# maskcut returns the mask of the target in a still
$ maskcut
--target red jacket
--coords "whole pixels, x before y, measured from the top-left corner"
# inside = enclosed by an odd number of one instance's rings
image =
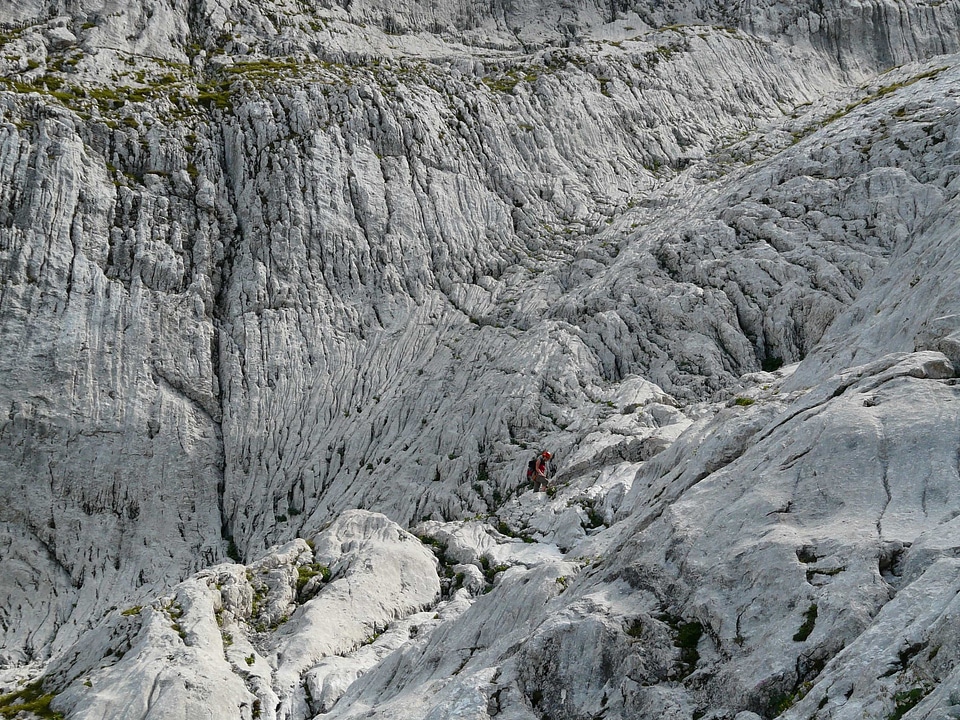
[[[539,478],[545,478],[547,471],[547,461],[541,453],[535,459],[528,468],[527,474],[527,478],[531,480],[536,477]]]

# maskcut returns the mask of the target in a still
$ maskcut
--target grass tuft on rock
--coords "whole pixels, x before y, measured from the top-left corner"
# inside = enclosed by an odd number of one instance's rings
[[[323,582],[328,582],[331,576],[331,572],[328,567],[317,563],[308,563],[297,568],[298,575],[296,583],[296,588],[298,595],[302,592],[307,583],[313,578],[319,575],[322,577]]]
[[[804,614],[804,621],[798,630],[793,636],[793,640],[797,642],[804,642],[810,635],[814,628],[818,613],[818,606],[814,602],[807,610]]]
[[[55,696],[53,693],[44,693],[41,681],[37,681],[24,686],[20,690],[0,696],[0,716],[6,719],[20,718],[21,713],[28,713],[40,718],[51,720],[63,720],[63,714],[51,710],[50,705]]]
[[[898,720],[922,701],[929,691],[922,687],[917,687],[910,690],[898,692],[894,696],[895,708],[893,712],[889,715],[887,720]]]

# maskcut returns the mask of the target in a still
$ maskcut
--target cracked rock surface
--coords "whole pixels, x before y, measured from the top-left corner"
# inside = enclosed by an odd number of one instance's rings
[[[236,3],[81,3],[57,14],[31,1],[0,10],[0,382],[0,682],[2,710],[34,679],[66,718],[586,718],[959,717],[960,707],[955,630],[958,492],[956,378],[960,364],[956,254],[960,179],[960,2],[579,3]],[[534,494],[523,477],[529,457],[543,447],[554,451],[549,491]]]

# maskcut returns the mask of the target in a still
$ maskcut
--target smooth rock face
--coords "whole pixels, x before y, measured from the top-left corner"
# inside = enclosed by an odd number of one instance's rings
[[[0,201],[0,613],[0,690],[37,676],[67,718],[265,717],[562,718],[953,717],[960,700],[955,631],[958,486],[955,381],[960,362],[956,266],[960,138],[960,2],[634,2],[628,4],[235,3],[75,4],[61,17],[29,2],[0,10]],[[523,474],[529,457],[543,447],[556,453],[549,493],[530,493]]]

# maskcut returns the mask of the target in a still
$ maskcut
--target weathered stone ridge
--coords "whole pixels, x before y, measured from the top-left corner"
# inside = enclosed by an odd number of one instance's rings
[[[134,698],[140,718],[198,711],[211,688],[221,717],[450,717],[614,716],[732,717],[737,712],[886,716],[913,701],[923,713],[952,706],[956,655],[932,639],[949,624],[955,497],[953,378],[957,362],[954,262],[958,153],[958,2],[856,3],[685,3],[489,5],[175,3],[168,8],[87,4],[51,18],[46,8],[17,5],[0,40],[0,404],[8,409],[0,423],[0,627],[4,680],[42,670],[68,717],[120,717]],[[522,483],[527,457],[540,446],[556,450],[555,498],[533,498]],[[423,545],[380,516],[348,511],[373,509],[418,532],[439,552],[441,580],[425,570]],[[395,578],[399,595],[384,605],[358,603],[351,583],[371,594],[377,578]],[[320,596],[316,573],[356,550]],[[336,518],[327,549],[303,543]],[[177,671],[160,668],[172,651]]]

